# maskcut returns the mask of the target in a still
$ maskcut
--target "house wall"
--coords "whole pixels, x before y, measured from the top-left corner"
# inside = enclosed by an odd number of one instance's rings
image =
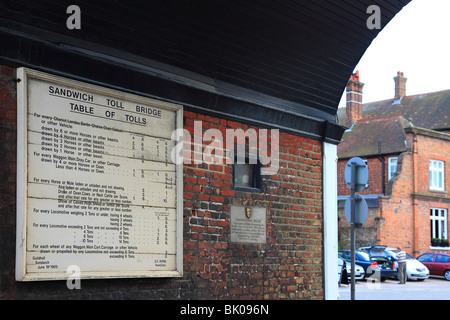
[[[413,254],[414,248],[414,227],[413,202],[411,196],[413,181],[412,171],[413,169],[413,159],[412,154],[407,152],[401,155],[399,158],[397,175],[390,181],[388,188],[391,193],[379,199],[380,203],[380,216],[384,223],[379,227],[377,240],[378,244],[385,245],[392,247],[401,247],[408,253]]]
[[[447,214],[450,210],[450,198],[448,193],[450,188],[450,136],[446,134],[441,134],[427,130],[418,129],[414,130],[410,130],[407,137],[415,143],[414,151],[416,156],[415,166],[417,174],[415,176],[417,181],[412,190],[414,202],[417,208],[415,208],[416,214],[414,229],[415,231],[415,253],[419,254],[428,251],[448,251],[450,248],[443,249],[439,248],[433,249],[430,245],[431,239],[430,232],[430,208],[437,208],[447,209]],[[430,189],[429,164],[430,159],[440,160],[444,161],[444,166],[445,182],[444,191],[435,191]],[[449,230],[450,223],[447,215],[447,231]]]
[[[378,244],[385,244],[380,240],[380,232],[385,224],[385,220],[381,214],[380,204],[378,207],[369,207],[368,220],[364,226],[356,229],[356,248]],[[364,160],[367,160],[367,165],[369,173],[368,178],[367,187],[357,194],[364,195],[383,195],[383,189],[382,170],[383,164],[379,157],[360,157]],[[340,249],[350,249],[350,224],[345,217],[344,208],[339,208],[339,245]],[[349,159],[339,159],[338,164],[338,196],[350,196],[351,191],[345,182],[344,175],[346,165]],[[385,164],[385,191],[388,192],[389,183],[388,176],[388,158],[399,156],[397,155],[391,155],[384,158]]]
[[[281,132],[279,137],[280,167],[278,173],[271,176],[263,176],[261,193],[252,193],[233,190],[232,164],[184,164],[183,260],[184,274],[182,278],[138,279],[82,280],[80,290],[69,290],[64,281],[15,282],[16,176],[16,124],[17,118],[15,69],[0,65],[0,167],[0,299],[67,299],[292,299],[324,299],[323,264],[322,147],[321,142]],[[267,244],[233,244],[230,239],[230,205],[240,205],[264,207],[267,211]],[[225,119],[184,111],[184,128],[193,133],[194,121],[202,121],[203,130],[214,128],[221,130],[239,128],[248,129],[248,125]]]
[[[382,171],[383,165],[381,160],[377,157],[362,157],[360,158],[367,161],[368,173],[368,178],[367,187],[357,194],[364,195],[379,195],[383,194],[383,188]],[[350,195],[350,189],[345,182],[344,175],[345,169],[347,162],[351,159],[339,159],[338,164],[338,196]],[[389,182],[388,177],[388,157],[397,157],[397,155],[384,156],[385,167],[384,182],[386,188]]]

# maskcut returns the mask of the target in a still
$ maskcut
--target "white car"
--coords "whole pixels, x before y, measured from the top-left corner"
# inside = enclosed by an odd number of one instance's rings
[[[343,259],[339,257],[338,260],[338,265],[339,277],[341,280],[340,282],[345,283],[350,283],[351,281],[351,263],[347,262]],[[365,275],[365,273],[364,269],[360,266],[356,264],[355,265],[355,280],[363,280]],[[348,282],[346,281],[342,281],[342,273],[345,267],[345,272],[347,275]]]
[[[419,261],[408,254],[406,254],[407,259],[406,262],[406,268],[407,276],[408,280],[424,280],[428,278],[430,274],[428,268],[423,264]],[[395,260],[396,258],[396,252],[399,251],[395,248],[387,248],[386,250]]]
[[[355,264],[355,280],[363,280],[364,278],[365,272],[363,268],[359,265]],[[351,263],[346,262],[346,267],[349,281],[351,281]]]

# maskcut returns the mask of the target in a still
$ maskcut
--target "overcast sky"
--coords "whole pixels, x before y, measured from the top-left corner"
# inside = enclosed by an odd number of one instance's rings
[[[360,79],[365,85],[363,91],[363,103],[394,98],[394,78],[400,70],[408,79],[406,85],[406,95],[412,95],[450,89],[450,0],[412,0],[407,6],[403,8],[379,34],[368,49],[355,69],[360,71]],[[341,100],[340,107],[345,106],[345,96]]]

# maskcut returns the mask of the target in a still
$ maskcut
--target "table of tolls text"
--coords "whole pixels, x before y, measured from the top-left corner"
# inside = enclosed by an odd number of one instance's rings
[[[27,261],[27,272],[52,272],[65,270],[70,265],[77,265],[83,270],[96,271],[133,270],[171,270],[175,268],[176,214],[175,166],[170,159],[174,143],[170,139],[175,122],[175,112],[151,106],[145,106],[118,99],[39,81],[30,81],[28,109],[28,173],[27,208],[28,212]]]

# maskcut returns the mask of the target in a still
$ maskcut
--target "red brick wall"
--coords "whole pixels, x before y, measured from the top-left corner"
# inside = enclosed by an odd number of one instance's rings
[[[15,204],[16,168],[16,89],[14,69],[0,66],[0,152],[1,156],[0,199],[0,299],[38,298],[77,299],[323,299],[323,253],[322,176],[322,151],[320,142],[296,136],[280,133],[280,168],[277,174],[263,177],[262,193],[234,191],[232,187],[232,164],[193,164],[184,166],[184,233],[184,276],[180,279],[141,279],[81,280],[81,290],[68,290],[65,281],[51,281],[22,283],[14,281],[16,208]],[[258,245],[230,243],[230,205],[262,206],[267,209],[267,243]],[[202,121],[203,129],[214,128],[221,130],[240,127],[246,131],[246,125],[223,119],[185,111],[184,118],[184,127],[192,133],[194,120]]]
[[[368,186],[362,191],[357,193],[363,195],[378,195],[383,194],[382,165],[382,161],[377,157],[369,157],[371,158],[360,157],[364,160],[367,160],[367,165],[369,174],[368,179]],[[340,159],[338,162],[338,196],[350,195],[350,188],[346,185],[344,177],[345,167],[349,159]],[[387,194],[387,187],[389,182],[388,177],[388,158],[393,157],[399,157],[396,155],[384,156],[385,169],[384,182]]]
[[[274,299],[301,298],[322,298],[322,288],[322,226],[321,147],[319,142],[281,133],[280,138],[280,169],[277,175],[263,177],[263,189],[261,193],[251,193],[232,190],[232,165],[200,164],[185,165],[184,223],[186,227],[185,238],[185,270],[196,274],[198,283],[202,283],[206,294],[213,298]],[[230,205],[261,206],[267,208],[267,245],[246,245],[229,243],[229,223]],[[194,120],[201,120],[203,129],[214,128],[224,131],[228,128],[240,128],[247,130],[247,126],[231,121],[185,111],[184,127],[193,133]]]
[[[411,197],[413,180],[412,171],[413,166],[411,153],[406,153],[399,157],[398,172],[400,174],[393,178],[390,188],[392,190],[390,195],[380,199],[381,215],[385,223],[380,227],[378,235],[378,244],[394,247],[400,246],[406,251],[411,254],[413,253],[413,239],[414,235],[412,198]]]
[[[440,208],[447,209],[447,231],[450,230],[449,216],[450,210],[450,198],[448,193],[450,189],[450,139],[431,136],[419,133],[414,135],[410,133],[411,139],[417,139],[417,145],[416,149],[417,155],[418,171],[417,179],[418,181],[415,192],[417,195],[415,198],[416,203],[418,203],[418,218],[416,224],[416,249],[417,253],[422,253],[426,251],[430,251],[430,208]],[[441,160],[444,161],[445,179],[445,191],[434,191],[430,189],[429,176],[429,159]]]
[[[443,208],[450,212],[450,200],[448,196],[450,173],[449,163],[450,157],[450,140],[428,135],[409,133],[408,140],[411,144],[416,139],[414,153],[408,152],[401,159],[401,173],[392,186],[392,196],[382,200],[382,213],[387,222],[381,231],[380,240],[391,246],[400,246],[415,256],[430,250],[431,234],[430,227],[430,208]],[[445,160],[445,192],[438,192],[430,190],[429,175],[429,159]],[[447,230],[450,230],[450,223],[447,219]],[[416,182],[414,185],[414,170],[416,174]]]

